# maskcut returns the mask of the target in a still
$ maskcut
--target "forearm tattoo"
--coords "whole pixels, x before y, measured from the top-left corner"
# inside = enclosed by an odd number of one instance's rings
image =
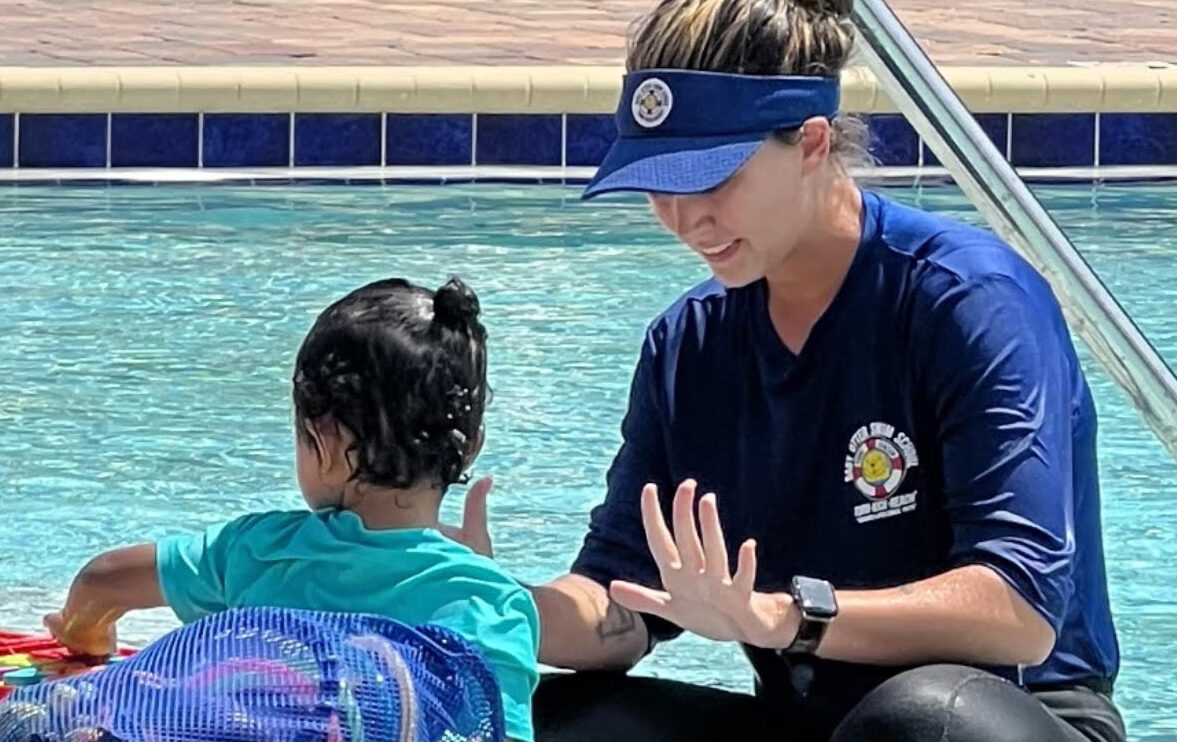
[[[602,642],[628,634],[636,630],[637,626],[637,620],[634,613],[610,599],[604,616],[597,626],[597,633]]]

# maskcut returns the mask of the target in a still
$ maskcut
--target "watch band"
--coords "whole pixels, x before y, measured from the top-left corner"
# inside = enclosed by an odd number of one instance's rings
[[[790,592],[800,615],[800,621],[797,633],[791,644],[779,652],[790,655],[815,654],[831,622],[838,613],[836,597],[832,586],[828,581],[795,575],[790,586]]]
[[[787,654],[814,654],[820,644],[829,625],[829,620],[808,618],[802,614],[800,625],[796,636],[791,644],[782,651]]]

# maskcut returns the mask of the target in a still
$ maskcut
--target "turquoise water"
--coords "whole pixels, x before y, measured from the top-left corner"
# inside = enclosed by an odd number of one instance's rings
[[[658,228],[637,198],[582,205],[574,188],[483,186],[472,187],[12,188],[0,190],[0,491],[6,523],[0,534],[0,625],[32,629],[42,613],[59,605],[72,574],[97,550],[214,522],[252,509],[300,506],[292,466],[288,379],[293,353],[314,316],[327,302],[368,280],[398,274],[438,286],[454,271],[471,281],[482,297],[490,333],[492,402],[487,445],[475,474],[494,473],[498,483],[491,510],[499,558],[523,580],[543,580],[567,566],[578,546],[590,507],[602,496],[604,472],[616,447],[629,378],[645,323],[706,270]],[[1177,740],[1177,514],[1175,465],[1126,403],[1126,399],[1085,353],[1101,414],[1106,541],[1125,666],[1117,691],[1135,740]],[[1043,200],[1170,362],[1177,362],[1177,188],[1172,187],[1041,188]],[[747,690],[750,676],[735,649],[686,638],[660,649],[640,670]],[[895,197],[976,222],[980,218],[955,189],[891,190]],[[141,643],[175,624],[165,612],[151,612],[125,621],[123,638]]]

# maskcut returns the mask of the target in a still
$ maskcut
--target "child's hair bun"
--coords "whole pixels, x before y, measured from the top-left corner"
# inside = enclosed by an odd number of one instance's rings
[[[453,327],[464,327],[476,320],[480,312],[480,303],[474,291],[457,277],[453,277],[444,285],[436,291],[433,299],[435,320],[443,325]]]

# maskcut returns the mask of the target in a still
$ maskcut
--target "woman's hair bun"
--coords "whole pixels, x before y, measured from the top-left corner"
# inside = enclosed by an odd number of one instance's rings
[[[854,0],[794,0],[795,5],[817,15],[823,15],[844,18],[850,17],[853,11]]]
[[[449,281],[436,291],[433,299],[435,320],[441,324],[453,327],[466,326],[478,318],[480,311],[480,303],[474,291],[457,277],[453,277]]]

